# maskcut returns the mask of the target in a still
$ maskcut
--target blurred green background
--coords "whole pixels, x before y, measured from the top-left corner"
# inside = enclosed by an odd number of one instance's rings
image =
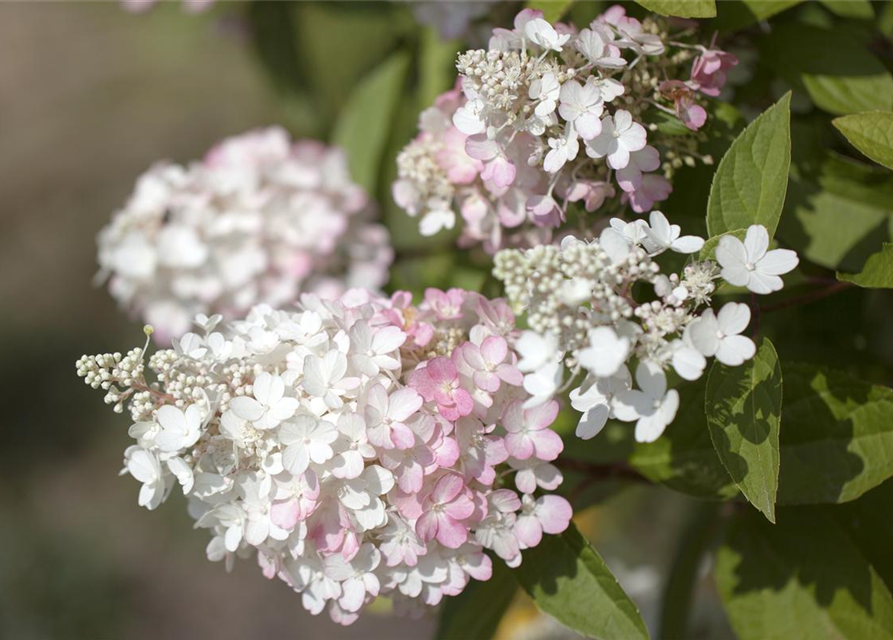
[[[216,140],[259,126],[281,123],[297,135],[330,139],[362,132],[375,174],[360,176],[373,186],[401,258],[391,285],[414,288],[429,285],[481,286],[487,262],[480,254],[456,254],[449,235],[421,243],[412,220],[396,210],[387,194],[396,152],[414,133],[417,113],[455,80],[452,61],[459,42],[442,40],[434,29],[418,27],[411,10],[403,3],[331,2],[220,4],[199,17],[185,14],[178,3],[166,3],[143,15],[128,14],[115,2],[96,3],[0,3],[0,203],[5,228],[0,237],[0,359],[5,437],[0,452],[0,638],[28,639],[337,638],[429,638],[435,630],[435,616],[416,621],[391,617],[384,602],[347,629],[308,615],[285,584],[265,580],[253,562],[240,562],[232,575],[205,559],[206,534],[193,530],[182,497],[175,495],[156,513],[136,506],[137,482],[118,477],[129,419],[114,414],[75,376],[74,361],[83,353],[123,350],[142,342],[141,326],[123,316],[103,289],[94,287],[96,233],[128,196],[138,175],[159,158],[184,162],[200,157]],[[609,486],[599,489],[598,504],[578,513],[577,523],[604,556],[654,631],[660,615],[660,598],[671,562],[719,508],[662,488],[641,486],[614,494]],[[872,357],[866,355],[865,316],[884,319],[889,304],[859,291],[779,315],[773,337],[797,332],[785,356],[840,365],[873,363],[882,379],[893,348],[883,320],[871,321]],[[342,121],[355,90],[378,77],[382,60],[397,70],[387,135]],[[499,640],[574,638],[520,596],[500,626]],[[731,638],[704,565],[691,627],[693,638]],[[520,3],[502,3],[490,15],[506,27]],[[674,202],[680,209],[706,195],[680,188]],[[573,11],[593,15],[599,4],[578,3]],[[700,221],[704,208],[692,207],[688,215]]]

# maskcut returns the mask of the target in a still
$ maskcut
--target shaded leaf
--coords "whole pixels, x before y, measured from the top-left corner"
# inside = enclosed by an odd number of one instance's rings
[[[781,468],[777,503],[784,504],[838,503],[854,500],[893,475],[893,390],[859,380],[843,373],[801,364],[785,365],[785,399],[782,420],[785,426],[780,435],[781,451]]]
[[[820,0],[821,4],[833,13],[838,16],[846,18],[863,19],[870,19],[874,18],[874,12],[869,0]]]
[[[712,183],[707,212],[707,227],[710,237],[734,230],[745,229],[752,224],[761,224],[767,227],[771,238],[774,233],[783,208],[790,164],[790,92],[777,103],[765,111],[738,136],[719,164]]]
[[[760,52],[795,89],[804,88],[816,106],[828,112],[839,115],[875,110],[888,110],[893,108],[893,77],[880,61],[867,50],[865,41],[854,30],[842,28],[828,29],[816,26],[796,23],[778,25],[770,38],[764,40]],[[834,47],[827,46],[833,41]]]
[[[710,18],[717,15],[716,5],[714,0],[636,0],[637,3],[650,11],[666,16],[673,16],[687,18]]]
[[[728,367],[715,360],[711,369],[707,384],[705,409],[712,441],[721,461],[746,498],[771,521],[775,522],[775,500],[777,491],[780,459],[779,438],[782,404],[782,372],[774,345],[764,337],[754,358],[737,367]]]
[[[871,255],[860,273],[856,274],[837,273],[838,280],[850,282],[864,288],[893,288],[893,244],[884,243],[881,252]]]
[[[553,24],[561,20],[574,3],[574,0],[528,0],[525,6],[528,8],[542,11],[544,19]]]
[[[833,124],[847,139],[850,143],[866,156],[878,163],[893,170],[893,112],[885,111],[875,111],[873,112],[861,113],[840,117],[833,120]]]
[[[803,0],[724,0],[718,4],[718,17],[714,22],[716,27],[726,31],[740,29],[769,18],[804,1]]]
[[[559,535],[546,535],[538,546],[524,551],[522,564],[513,571],[518,580],[540,609],[571,629],[588,637],[609,640],[617,639],[632,640],[648,638],[648,631],[635,605],[624,592],[600,556],[572,523],[567,531]]]
[[[778,524],[773,526],[752,512],[740,514],[729,529],[725,544],[718,550],[714,574],[720,595],[733,628],[741,640],[839,639],[866,640],[888,640],[893,637],[893,597],[880,577],[846,533],[820,509],[780,509]]]
[[[332,138],[333,143],[346,151],[353,179],[371,193],[375,191],[383,156],[389,137],[396,108],[401,98],[409,67],[410,58],[408,52],[398,52],[391,56],[358,85],[339,117]]]
[[[871,167],[856,161],[826,152],[819,147],[814,152],[810,151],[807,164],[798,163],[793,168],[785,210],[778,232],[785,242],[810,261],[828,268],[858,269],[871,254],[880,250],[884,241],[890,240],[893,227],[893,174],[884,169]]]
[[[893,481],[887,481],[868,492],[853,502],[826,508],[826,513],[830,516],[843,528],[859,547],[862,553],[880,575],[889,589],[893,590],[893,545],[889,544],[893,536],[893,519],[890,514],[890,506],[893,502]]]
[[[694,385],[684,385],[680,387],[680,409],[675,419],[660,438],[649,444],[637,443],[629,461],[632,466],[645,477],[682,493],[705,499],[728,499],[738,494],[738,490],[719,458],[711,440],[704,410],[705,400],[705,383]]]
[[[518,587],[517,582],[511,571],[501,559],[493,559],[493,573],[489,581],[481,582],[473,579],[458,596],[446,598],[440,616],[434,640],[487,640],[494,635],[505,612],[511,604]]]
[[[661,604],[660,627],[659,637],[663,640],[672,640],[691,637],[691,633],[688,627],[695,587],[700,574],[703,557],[710,547],[717,532],[718,515],[720,507],[719,503],[697,503],[689,520],[679,536],[679,544],[666,582],[664,586]]]

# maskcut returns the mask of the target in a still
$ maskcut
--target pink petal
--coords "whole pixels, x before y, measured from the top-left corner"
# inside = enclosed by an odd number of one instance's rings
[[[431,497],[432,501],[438,504],[445,504],[452,501],[465,487],[463,479],[457,473],[447,473],[438,480],[435,486]]]
[[[416,533],[424,542],[428,542],[436,536],[439,528],[437,514],[429,511],[420,516],[416,523]]]
[[[272,523],[278,527],[287,531],[291,531],[300,519],[300,502],[295,498],[285,501],[274,501],[270,509],[270,516]]]
[[[559,435],[553,431],[549,430],[539,430],[541,431],[529,432],[529,437],[533,442],[536,457],[541,460],[550,461],[556,459],[563,449],[563,443]]]
[[[521,515],[517,520],[514,528],[514,532],[520,542],[527,547],[534,547],[538,545],[542,539],[543,527],[534,515]]]
[[[482,343],[480,347],[480,352],[487,362],[494,365],[502,363],[506,358],[508,351],[507,344],[504,338],[497,336],[488,336]]]
[[[534,453],[534,447],[533,443],[527,434],[510,433],[505,436],[505,445],[506,449],[510,455],[520,460],[525,460],[531,457]]]
[[[524,411],[524,422],[529,429],[536,430],[543,430],[554,422],[559,412],[559,405],[557,401],[552,400],[544,404]]]
[[[557,534],[563,532],[568,526],[573,514],[571,505],[565,498],[555,495],[546,495],[538,498],[535,512],[537,517],[542,525],[543,531],[550,534]]]
[[[427,364],[426,369],[431,380],[437,383],[448,382],[457,379],[457,371],[453,363],[450,358],[441,356],[431,359]]]
[[[474,503],[468,495],[459,495],[451,502],[444,506],[444,512],[455,520],[463,520],[471,516],[474,511]]]
[[[468,528],[457,522],[448,516],[442,516],[439,521],[436,538],[444,546],[451,549],[457,549],[467,540],[468,532]]]

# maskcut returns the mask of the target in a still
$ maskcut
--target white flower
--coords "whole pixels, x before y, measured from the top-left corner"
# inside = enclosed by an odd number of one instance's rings
[[[782,289],[783,281],[779,276],[793,270],[800,261],[794,251],[783,249],[768,251],[769,238],[767,229],[761,225],[753,225],[748,228],[743,244],[738,238],[731,235],[725,235],[721,237],[716,249],[716,259],[722,267],[721,277],[732,285],[745,287],[756,294],[767,294]]]
[[[550,173],[556,173],[569,161],[575,159],[579,151],[579,145],[573,127],[568,125],[566,135],[558,138],[549,138],[548,143],[551,148],[545,158],[543,168]]]
[[[515,344],[515,348],[520,355],[520,359],[517,365],[520,372],[529,372],[539,369],[547,363],[562,357],[557,348],[557,340],[553,334],[542,335],[533,331],[525,330]]]
[[[135,479],[143,483],[139,493],[138,504],[150,510],[157,508],[163,502],[166,487],[160,462],[154,454],[137,446],[129,447],[125,455],[126,469]]]
[[[524,375],[523,388],[532,396],[523,403],[523,408],[527,409],[539,406],[550,400],[554,396],[561,384],[565,365],[560,361],[549,361],[531,373]]]
[[[604,109],[601,93],[597,87],[589,83],[582,85],[574,80],[568,80],[561,86],[560,97],[559,115],[566,121],[573,124],[574,130],[585,140],[591,139],[601,132],[601,124],[600,118]]]
[[[699,252],[704,244],[704,240],[697,236],[680,236],[681,229],[679,225],[671,224],[662,212],[656,210],[649,213],[650,226],[645,226],[644,230],[649,242],[644,243],[650,254],[657,255],[668,249],[678,253],[689,254]]]
[[[607,157],[607,162],[610,167],[616,170],[625,168],[629,162],[630,153],[644,148],[647,140],[647,133],[643,126],[633,121],[631,114],[627,111],[621,109],[616,111],[613,117],[609,115],[602,120],[602,130],[595,138],[586,141],[587,153],[590,157],[597,158]]]
[[[556,76],[551,72],[546,72],[542,77],[534,80],[531,84],[528,93],[530,99],[539,101],[535,109],[535,114],[541,118],[547,116],[555,111],[560,94],[561,88]]]
[[[304,390],[311,395],[322,398],[327,406],[332,409],[339,409],[343,404],[342,397],[347,391],[356,387],[359,381],[354,378],[344,378],[347,371],[347,357],[335,348],[327,352],[323,358],[313,355],[306,356],[304,363],[304,378],[302,384]]]
[[[612,78],[596,78],[593,76],[587,80],[587,84],[594,86],[598,89],[605,103],[610,103],[616,98],[625,93],[625,86],[618,81]]]
[[[352,366],[365,375],[371,377],[377,375],[381,369],[391,370],[400,369],[400,361],[393,356],[398,354],[397,350],[406,341],[406,335],[397,327],[385,327],[373,333],[367,321],[359,321],[351,327],[349,333],[351,344],[351,348],[349,360]]]
[[[612,403],[614,396],[631,388],[631,376],[626,366],[622,366],[615,375],[607,378],[597,378],[590,374],[581,386],[570,393],[571,406],[582,414],[575,432],[576,436],[586,440],[591,439],[603,429],[608,419],[613,416]]]
[[[739,335],[749,324],[751,317],[750,309],[747,304],[731,302],[723,306],[718,315],[714,315],[713,309],[707,309],[687,327],[687,331],[692,344],[699,352],[708,357],[715,356],[718,361],[729,366],[736,366],[753,357],[756,351],[755,343],[748,337]]]
[[[425,214],[420,221],[420,233],[425,236],[432,236],[444,229],[452,229],[455,225],[456,217],[455,213],[450,207],[450,203],[445,200],[437,198],[432,198],[428,203],[428,208]]]
[[[341,583],[341,594],[338,600],[339,606],[347,612],[355,612],[359,610],[365,601],[367,593],[372,596],[377,596],[380,588],[379,578],[374,573],[380,562],[380,552],[371,544],[367,543],[362,545],[356,555],[349,562],[345,560],[342,554],[335,554],[325,559],[325,572],[328,577]]]
[[[669,345],[671,355],[670,358],[672,365],[678,375],[685,380],[693,381],[699,379],[703,373],[707,362],[705,357],[697,348],[692,345],[688,330],[686,329],[682,339],[673,340]]]
[[[293,416],[299,405],[298,399],[284,396],[285,384],[280,376],[274,376],[266,372],[261,372],[256,378],[252,386],[254,398],[240,396],[232,399],[229,404],[230,409],[237,417],[250,422],[258,429],[273,429],[283,421]]]
[[[526,23],[524,30],[525,36],[530,40],[543,48],[559,52],[562,50],[563,45],[567,43],[570,38],[570,34],[558,34],[549,22],[541,18],[536,18]]]
[[[311,460],[317,464],[321,464],[332,458],[334,454],[331,445],[338,437],[338,433],[335,428],[330,422],[318,420],[312,416],[302,414],[283,424],[278,431],[279,442],[286,446],[282,456],[282,461],[284,468],[294,475],[302,474],[307,468]]]
[[[646,443],[654,442],[674,419],[679,406],[679,395],[675,389],[667,390],[667,381],[665,375],[658,365],[648,361],[643,361],[638,366],[636,372],[636,381],[640,389],[624,391],[614,396],[613,409],[617,419],[628,422],[636,420],[635,441]]]
[[[576,354],[578,360],[583,367],[598,377],[609,377],[615,375],[628,357],[630,349],[630,340],[625,337],[619,337],[612,327],[600,326],[589,331],[590,346],[579,350]]]
[[[618,69],[626,65],[626,61],[620,55],[619,49],[614,45],[608,43],[601,33],[588,28],[580,31],[575,42],[576,48],[593,64],[598,67],[613,69]]]
[[[194,485],[194,473],[192,468],[180,456],[167,460],[167,464],[170,471],[177,479],[182,488],[184,495],[190,494]]]
[[[631,248],[629,243],[622,233],[613,228],[609,227],[602,230],[599,239],[600,246],[614,264],[620,263],[627,259],[631,251]]]
[[[201,411],[197,405],[190,405],[185,412],[174,406],[166,405],[157,410],[156,419],[161,428],[155,437],[154,442],[162,452],[173,452],[190,447],[197,442],[201,434]]]

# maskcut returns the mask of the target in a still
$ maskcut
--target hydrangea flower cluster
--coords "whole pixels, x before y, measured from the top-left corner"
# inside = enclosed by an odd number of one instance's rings
[[[569,24],[550,25],[538,10],[526,9],[517,14],[513,30],[495,29],[487,50],[470,50],[458,56],[459,88],[440,96],[420,117],[420,134],[398,156],[398,179],[392,187],[395,201],[412,216],[421,215],[420,231],[428,236],[455,225],[457,208],[464,222],[460,244],[482,243],[491,254],[504,245],[529,246],[549,241],[552,229],[566,221],[569,203],[579,203],[588,213],[604,208],[616,213],[625,205],[642,214],[670,196],[672,173],[681,165],[713,160],[697,153],[698,136],[661,135],[656,124],[642,124],[655,116],[678,118],[693,133],[704,125],[707,116],[699,97],[719,95],[728,69],[738,61],[725,51],[674,41],[668,22],[648,17],[642,22],[626,15],[622,6],[614,6],[581,31]],[[689,80],[679,80],[691,68]]]
[[[302,290],[335,297],[350,287],[380,288],[386,281],[393,254],[387,229],[370,221],[371,212],[365,192],[350,179],[343,152],[314,141],[292,142],[285,130],[275,127],[248,133],[222,141],[201,161],[185,166],[160,162],[139,178],[134,194],[98,236],[100,278],[108,278],[110,293],[124,308],[157,328],[159,341],[167,342],[187,332],[195,314],[222,314],[229,318],[239,317],[257,302],[277,306],[293,301]]]
[[[276,311],[265,305],[255,306],[245,318],[218,330],[219,317],[197,319],[201,331],[186,334],[169,349],[156,352],[147,362],[157,381],[147,382],[143,350],[83,357],[76,366],[87,384],[107,391],[106,399],[119,413],[129,403],[136,443],[125,451],[124,470],[142,483],[138,504],[154,510],[180,485],[197,526],[211,531],[208,558],[231,566],[235,557],[256,556],[266,578],[280,578],[301,594],[304,607],[316,615],[327,607],[334,621],[349,625],[378,594],[390,594],[401,611],[416,612],[462,591],[471,578],[487,581],[492,573],[487,548],[514,567],[521,562],[521,551],[566,528],[572,515],[568,501],[551,493],[563,480],[552,463],[564,446],[550,426],[559,411],[555,400],[528,409],[515,349],[514,316],[505,302],[458,290],[429,290],[418,308],[403,291],[388,299],[353,289],[334,302],[306,293],[295,312]]]
[[[558,245],[539,246],[528,250],[505,249],[496,254],[494,275],[504,283],[507,295],[516,312],[526,308],[529,331],[525,331],[515,345],[521,357],[517,368],[526,374],[522,385],[530,395],[523,406],[530,409],[552,401],[553,397],[569,389],[571,405],[582,414],[575,434],[588,440],[600,432],[609,418],[635,423],[635,439],[642,443],[656,440],[675,417],[680,402],[677,390],[668,388],[666,370],[672,367],[681,379],[696,380],[703,374],[708,356],[734,367],[755,356],[754,340],[742,334],[752,319],[748,304],[728,302],[716,313],[709,305],[719,279],[761,295],[782,289],[781,275],[794,269],[799,262],[795,252],[785,249],[769,250],[769,236],[765,226],[750,226],[743,241],[732,235],[721,236],[715,251],[716,260],[690,260],[681,273],[663,274],[654,258],[667,250],[690,255],[701,250],[705,242],[697,236],[681,236],[680,226],[671,224],[661,212],[653,211],[648,222],[640,219],[630,223],[614,218],[597,240],[585,241],[568,236]],[[633,294],[647,294],[647,289],[655,293],[646,301],[637,301]],[[630,371],[634,369],[636,389]]]

